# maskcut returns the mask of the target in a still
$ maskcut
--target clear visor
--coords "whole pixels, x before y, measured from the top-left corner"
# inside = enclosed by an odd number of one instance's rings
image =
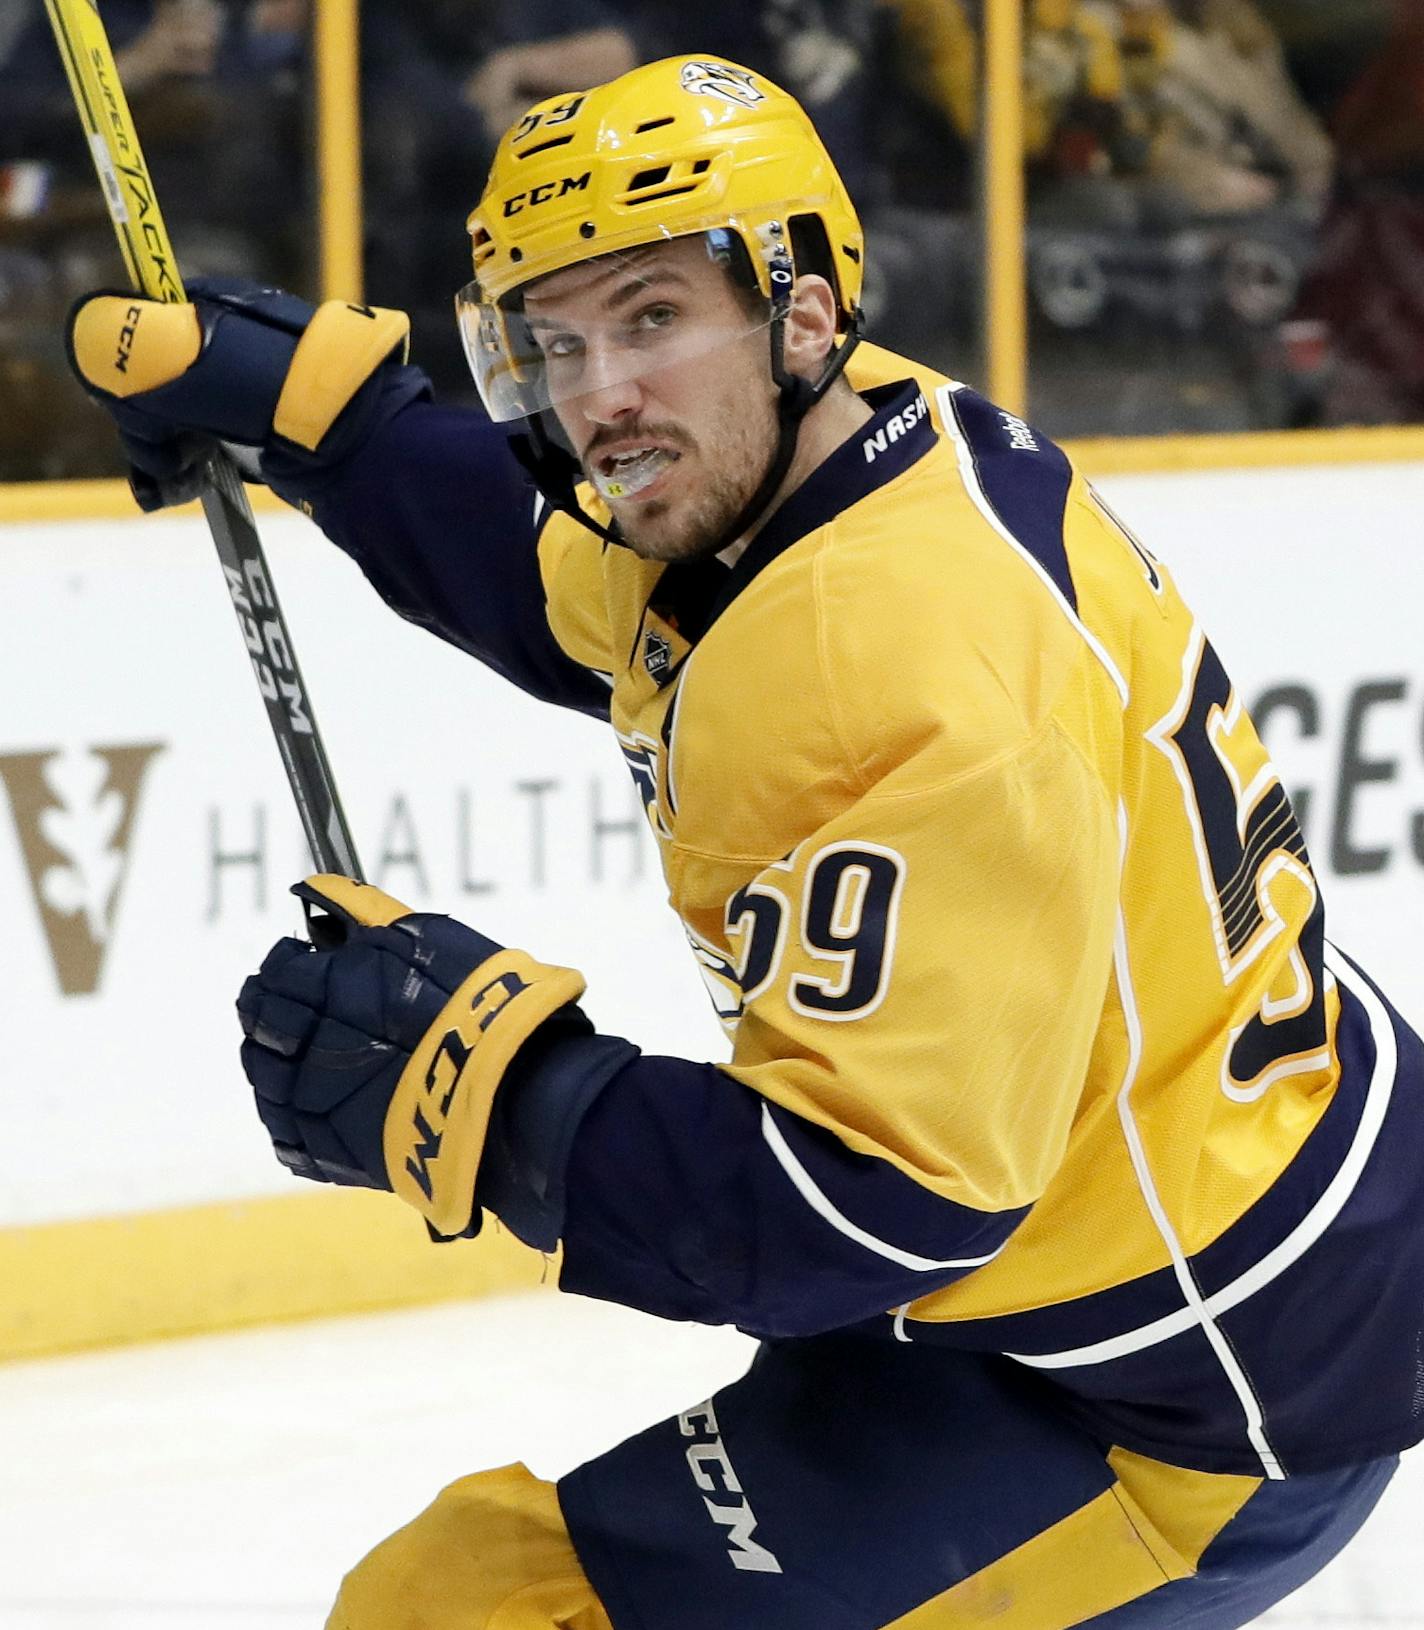
[[[734,260],[725,231],[714,231],[594,258],[535,282],[499,303],[483,299],[476,281],[456,295],[456,312],[465,352],[485,407],[494,421],[505,422],[559,407],[591,394],[654,376],[743,341],[770,327],[771,304],[736,287],[729,272]]]

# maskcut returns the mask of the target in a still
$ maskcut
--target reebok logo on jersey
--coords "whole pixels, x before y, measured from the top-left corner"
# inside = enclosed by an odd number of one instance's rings
[[[1030,425],[1021,418],[1002,410],[999,415],[1001,424],[1008,433],[1010,449],[1036,452],[1041,450]]]
[[[780,1574],[783,1569],[774,1554],[751,1538],[757,1523],[734,1471],[722,1440],[714,1407],[710,1400],[678,1416],[680,1435],[694,1440],[686,1449],[686,1460],[712,1520],[728,1530],[728,1554],[735,1569]]]
[[[863,443],[866,462],[871,463],[891,445],[906,435],[928,415],[928,404],[922,392],[902,412],[891,417]]]

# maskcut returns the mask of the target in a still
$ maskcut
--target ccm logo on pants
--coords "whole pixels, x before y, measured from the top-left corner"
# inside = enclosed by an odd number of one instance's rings
[[[714,1521],[728,1530],[728,1554],[736,1569],[781,1574],[781,1566],[774,1554],[751,1538],[757,1521],[748,1503],[724,1446],[713,1405],[710,1400],[678,1416],[681,1435],[696,1440],[687,1447],[686,1458],[696,1484],[702,1492],[706,1509]],[[730,1497],[733,1503],[718,1503],[712,1496]]]

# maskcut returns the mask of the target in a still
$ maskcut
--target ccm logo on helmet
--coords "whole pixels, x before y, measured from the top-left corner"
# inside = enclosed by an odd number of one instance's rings
[[[503,215],[509,218],[527,208],[532,208],[568,194],[587,190],[591,179],[591,170],[576,177],[565,177],[557,181],[540,184],[526,192],[516,194],[507,199],[503,207]]]

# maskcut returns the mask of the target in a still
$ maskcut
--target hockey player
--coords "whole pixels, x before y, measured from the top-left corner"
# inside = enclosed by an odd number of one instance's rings
[[[677,1319],[736,1324],[764,1339],[747,1377],[549,1486],[517,1467],[463,1479],[347,1576],[329,1623],[338,1630],[914,1630],[1243,1625],[1309,1577],[1351,1537],[1424,1427],[1424,1048],[1368,977],[1325,940],[1321,896],[1290,804],[1219,660],[1162,566],[1121,527],[1059,448],[970,389],[858,342],[863,247],[855,213],[803,112],[766,80],[719,60],[673,59],[532,108],[504,140],[470,225],[476,270],[459,315],[487,414],[437,407],[404,353],[398,314],[208,284],[188,308],[90,296],[72,319],[75,368],[121,425],[148,502],[179,495],[207,438],[244,443],[261,474],[358,562],[387,602],[545,699],[610,720],[645,803],[675,908],[700,959],[719,970],[730,1063],[645,1056],[584,1016],[584,977],[339,877],[305,881],[316,941],[282,940],[240,994],[244,1061],[279,1156],[304,1177],[393,1189],[443,1238],[476,1234],[486,1210],[536,1247],[562,1246],[561,1287]]]

